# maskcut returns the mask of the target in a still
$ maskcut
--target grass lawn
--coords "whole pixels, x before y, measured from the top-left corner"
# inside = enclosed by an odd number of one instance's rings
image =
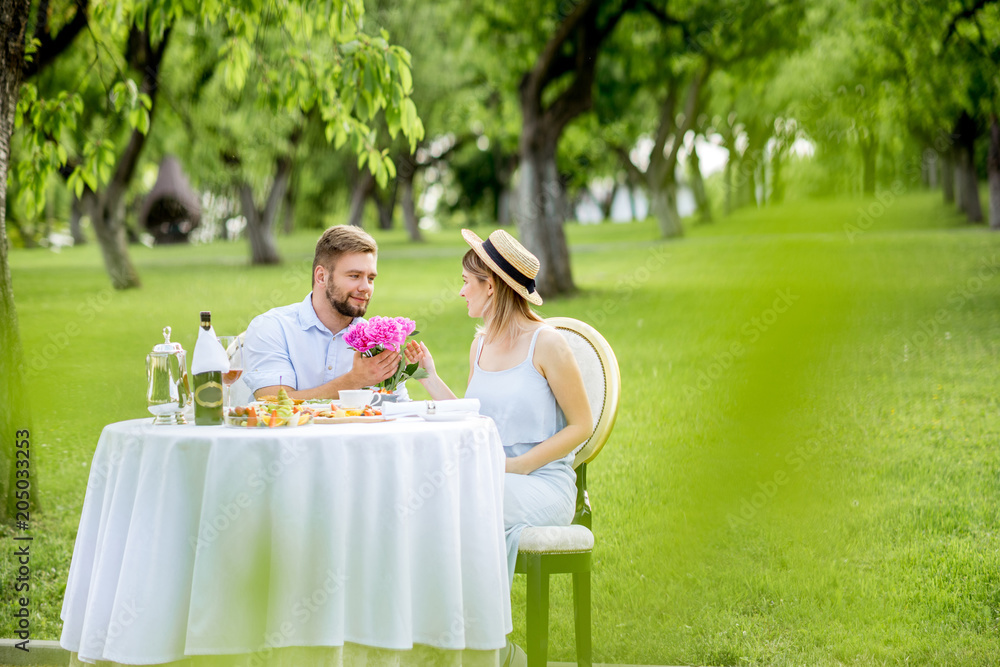
[[[1000,235],[965,224],[931,192],[882,201],[817,201],[743,213],[691,229],[683,240],[662,242],[653,223],[568,227],[579,297],[546,301],[541,314],[577,317],[598,326],[617,351],[624,384],[623,403],[612,440],[590,469],[596,543],[593,581],[595,662],[643,664],[879,665],[888,663],[983,665],[1000,663],[1000,448],[995,370],[1000,360]],[[118,294],[109,288],[96,247],[12,253],[13,280],[28,365],[33,459],[44,511],[33,518],[34,638],[58,639],[61,600],[93,451],[105,423],[144,416],[144,357],[168,324],[190,355],[201,309],[211,310],[218,333],[239,332],[260,311],[302,299],[307,290],[315,231],[281,239],[284,266],[248,268],[245,243],[132,250],[145,287]],[[393,232],[381,235],[378,288],[371,313],[413,316],[451,386],[463,387],[473,327],[457,294],[463,243],[455,231],[415,247]],[[549,660],[574,661],[569,577],[554,577]],[[515,579],[515,641],[523,641],[523,577]],[[12,579],[12,539],[0,540],[0,579]],[[12,594],[2,595],[0,636],[12,637]]]

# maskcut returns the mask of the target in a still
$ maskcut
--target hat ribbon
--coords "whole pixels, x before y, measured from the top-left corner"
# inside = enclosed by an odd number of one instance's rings
[[[502,256],[489,239],[487,239],[482,243],[482,247],[489,257],[510,277],[525,288],[529,294],[534,293],[535,289],[535,283],[534,279],[528,277],[513,266],[507,259]]]

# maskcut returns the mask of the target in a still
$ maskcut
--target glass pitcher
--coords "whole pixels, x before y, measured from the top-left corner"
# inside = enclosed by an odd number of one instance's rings
[[[155,417],[153,424],[187,424],[183,413],[191,404],[192,399],[186,365],[186,353],[180,344],[170,341],[171,327],[163,328],[164,342],[154,346],[146,358],[147,384],[147,405],[149,410]]]

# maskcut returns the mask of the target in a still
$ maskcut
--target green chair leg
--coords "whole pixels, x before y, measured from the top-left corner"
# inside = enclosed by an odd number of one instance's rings
[[[549,596],[548,583],[548,574],[543,572],[540,554],[530,554],[527,559],[527,607],[526,614],[527,636],[527,651],[528,667],[547,667],[547,641]]]
[[[578,667],[592,667],[591,622],[591,603],[590,570],[573,573],[574,599],[574,609],[576,638],[577,660]]]

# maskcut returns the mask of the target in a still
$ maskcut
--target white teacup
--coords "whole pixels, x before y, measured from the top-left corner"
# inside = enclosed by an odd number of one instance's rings
[[[341,390],[337,402],[341,408],[348,409],[359,409],[363,408],[371,402],[375,393],[373,390]]]

